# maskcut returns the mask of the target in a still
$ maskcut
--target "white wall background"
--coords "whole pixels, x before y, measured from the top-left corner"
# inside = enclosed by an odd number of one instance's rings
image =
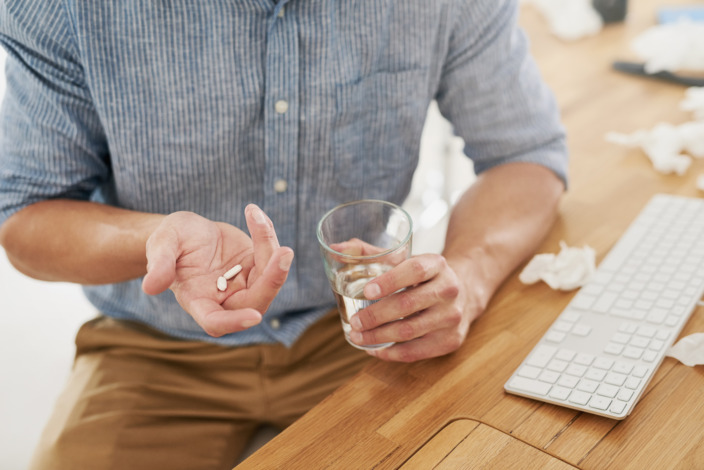
[[[11,266],[4,251],[0,247],[0,470],[23,470],[27,467],[38,438],[68,375],[75,350],[73,341],[75,334],[82,323],[95,315],[94,309],[84,298],[79,286],[70,284],[41,282],[22,275]],[[472,164],[461,155],[462,141],[452,137],[451,127],[432,106],[429,112],[429,118],[422,141],[420,166],[415,176],[412,191],[405,205],[415,220],[414,249],[416,253],[441,251],[449,207],[461,191],[473,181]],[[0,99],[5,91],[4,65],[6,53],[0,49]]]

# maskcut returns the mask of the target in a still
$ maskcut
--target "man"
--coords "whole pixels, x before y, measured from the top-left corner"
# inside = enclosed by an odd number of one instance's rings
[[[442,255],[418,254],[365,286],[369,299],[390,296],[360,312],[352,321],[351,339],[359,344],[398,343],[370,354],[386,361],[416,361],[445,355],[457,350],[503,280],[534,250],[551,225],[565,184],[567,161],[564,136],[555,104],[528,54],[526,41],[516,26],[516,2],[489,0],[294,0],[65,2],[44,0],[6,0],[0,13],[0,39],[8,52],[7,93],[2,107],[0,157],[0,240],[14,266],[38,280],[79,282],[101,314],[78,331],[76,360],[70,381],[45,431],[33,463],[34,468],[231,468],[251,432],[262,422],[285,427],[359,370],[370,357],[345,343],[316,243],[315,224],[335,204],[372,197],[401,203],[409,191],[427,107],[434,99],[464,141],[479,177],[453,209]],[[238,263],[244,269],[220,291],[216,279]]]

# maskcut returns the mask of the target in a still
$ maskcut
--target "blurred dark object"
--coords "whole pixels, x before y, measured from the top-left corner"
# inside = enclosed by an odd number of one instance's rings
[[[624,21],[627,11],[627,0],[592,0],[592,4],[595,9],[600,15],[605,23],[612,23]]]
[[[612,64],[614,69],[625,73],[662,80],[682,85],[696,87],[700,87],[704,86],[704,77],[695,77],[683,76],[665,71],[653,73],[649,73],[645,71],[644,64],[640,63],[623,61],[616,61]]]

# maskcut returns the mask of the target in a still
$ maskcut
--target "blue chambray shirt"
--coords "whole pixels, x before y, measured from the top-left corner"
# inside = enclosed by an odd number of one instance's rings
[[[117,284],[83,287],[90,301],[105,315],[143,322],[176,337],[206,340],[227,345],[279,342],[288,345],[335,303],[323,270],[315,233],[316,222],[323,213],[339,203],[361,198],[377,198],[402,203],[407,195],[419,154],[419,144],[428,105],[433,99],[466,143],[465,151],[478,173],[505,162],[524,161],[545,165],[566,181],[567,151],[556,105],[528,53],[526,39],[516,25],[516,1],[486,0],[184,0],[5,0],[0,8],[0,41],[7,51],[7,88],[0,115],[0,223],[25,206],[51,197],[90,200],[153,214],[187,210],[246,229],[243,210],[250,201],[261,206],[274,222],[281,244],[294,248],[296,255],[289,279],[265,316],[268,321],[248,330],[218,338],[209,337],[177,303],[170,291],[151,297],[141,291],[141,279]]]

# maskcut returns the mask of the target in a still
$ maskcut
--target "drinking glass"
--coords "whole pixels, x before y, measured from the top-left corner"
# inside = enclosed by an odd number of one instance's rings
[[[366,350],[382,349],[394,343],[385,343],[370,345],[359,345],[352,342],[349,337],[351,327],[349,321],[358,311],[379,300],[367,300],[362,290],[368,282],[389,270],[411,256],[413,226],[411,217],[404,209],[390,202],[367,199],[342,204],[328,211],[320,220],[317,227],[317,235],[323,259],[324,268],[337,302],[345,337],[352,346]]]

